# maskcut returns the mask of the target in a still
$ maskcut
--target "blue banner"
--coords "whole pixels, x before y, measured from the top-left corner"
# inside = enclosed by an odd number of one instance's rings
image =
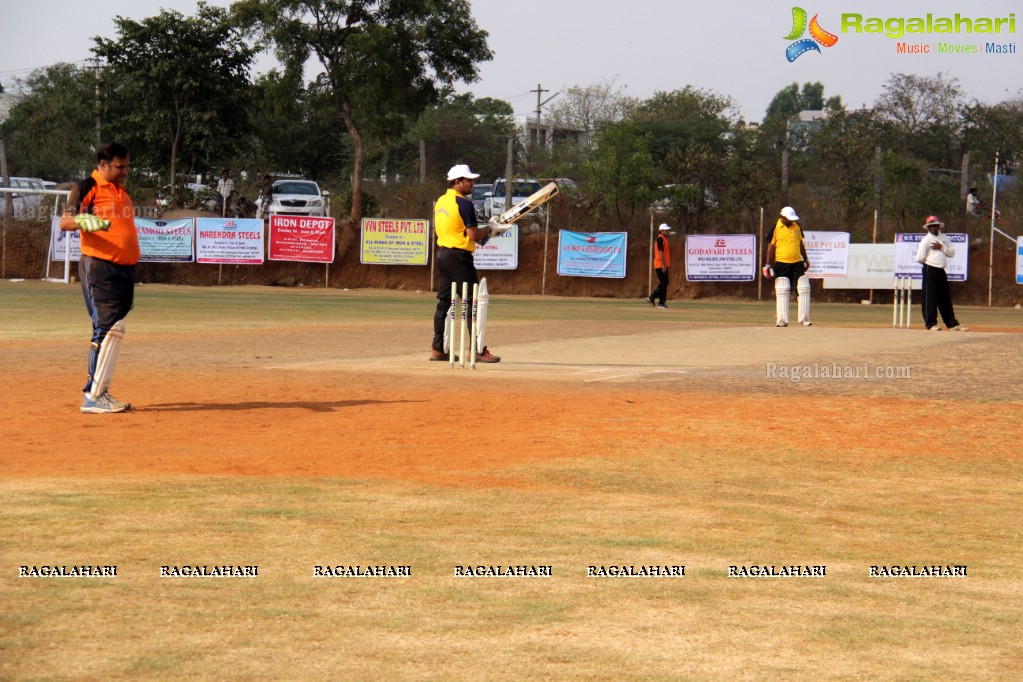
[[[579,233],[561,230],[559,234],[558,262],[557,273],[563,276],[573,276],[607,278],[626,278],[627,233]]]

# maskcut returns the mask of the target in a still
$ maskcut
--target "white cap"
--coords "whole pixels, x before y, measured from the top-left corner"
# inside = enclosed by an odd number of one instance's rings
[[[794,209],[790,206],[786,206],[780,210],[780,215],[788,220],[793,221],[798,221],[799,218]]]
[[[475,179],[481,176],[480,175],[472,172],[469,166],[465,164],[460,164],[452,167],[447,174],[447,180],[450,181],[456,180],[462,178]]]
[[[659,231],[669,231],[671,228],[668,224],[664,223],[659,226]]]

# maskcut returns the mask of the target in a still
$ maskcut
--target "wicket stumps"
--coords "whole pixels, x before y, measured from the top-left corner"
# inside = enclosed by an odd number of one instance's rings
[[[461,296],[458,295],[457,283],[451,283],[451,301],[447,322],[449,361],[449,367],[454,369],[457,357],[459,368],[465,368],[466,348],[468,342],[470,357],[469,367],[475,370],[476,362],[476,356],[479,351],[477,339],[478,306],[479,284],[472,284],[472,302],[471,315],[468,307],[469,295],[468,283],[463,281]],[[458,328],[458,355],[455,350],[456,330]],[[460,307],[460,319],[456,312]]]
[[[908,276],[896,276],[894,280],[893,293],[893,328],[903,328],[908,329],[911,327],[912,305],[912,278]]]

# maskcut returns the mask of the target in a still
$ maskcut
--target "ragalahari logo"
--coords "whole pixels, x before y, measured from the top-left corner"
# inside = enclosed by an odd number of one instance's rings
[[[818,19],[819,14],[815,14],[807,26],[807,12],[799,7],[792,7],[792,31],[783,39],[796,41],[788,46],[785,53],[787,60],[791,63],[804,53],[811,51],[821,52],[819,45],[826,47],[833,47],[838,41],[838,37],[820,27]],[[801,38],[808,29],[811,38]]]

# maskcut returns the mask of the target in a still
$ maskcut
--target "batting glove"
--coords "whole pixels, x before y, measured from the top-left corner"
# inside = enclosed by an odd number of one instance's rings
[[[774,272],[772,267],[768,265],[764,265],[762,269],[762,274],[764,278],[769,280],[774,277]]]
[[[84,213],[75,216],[74,220],[81,231],[88,232],[107,231],[110,227],[110,222],[100,218],[92,214]]]

